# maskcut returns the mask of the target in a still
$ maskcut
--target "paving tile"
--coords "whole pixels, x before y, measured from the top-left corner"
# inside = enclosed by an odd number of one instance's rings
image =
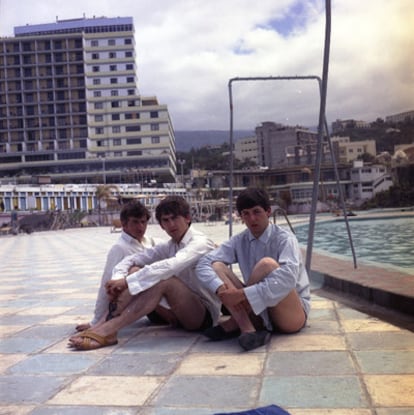
[[[172,337],[166,336],[154,336],[138,335],[125,343],[122,348],[117,351],[120,353],[130,353],[131,351],[140,352],[153,352],[155,351],[159,353],[183,353],[189,349],[194,342],[194,338],[177,336]]]
[[[289,413],[292,415],[373,415],[370,409],[337,409],[315,408],[312,409],[289,409]]]
[[[391,324],[384,322],[380,320],[371,318],[372,319],[368,319],[348,320],[342,321],[342,326],[346,332],[381,332],[388,331],[386,332],[395,331],[400,331],[400,328]]]
[[[75,405],[71,406],[43,406],[32,411],[29,415],[96,415],[137,415],[137,408],[131,409],[112,407],[102,407],[82,406]]]
[[[64,377],[46,376],[30,376],[32,375],[14,376],[8,375],[0,377],[0,404],[36,404],[43,403],[61,389],[66,380]]]
[[[285,352],[269,353],[267,358],[265,372],[266,376],[272,375],[283,376],[290,376],[307,375],[311,376],[330,375],[342,375],[355,374],[356,371],[349,353],[345,351],[316,351],[312,352],[302,351],[300,352]]]
[[[350,347],[355,350],[414,350],[414,333],[406,330],[401,330],[396,332],[365,332],[351,333],[347,334],[347,338],[350,344]]]
[[[358,351],[354,352],[363,373],[372,374],[414,374],[414,350],[408,351],[401,350],[395,351],[392,350],[388,351],[376,350],[378,351]]]
[[[283,335],[273,336],[274,340],[271,344],[269,349],[271,352],[276,351],[298,351],[327,350],[346,350],[346,345],[344,337],[341,335],[313,334],[308,334],[305,329],[303,332],[292,335]]]
[[[413,415],[414,412],[413,408],[377,408],[376,411],[376,415]]]
[[[27,355],[23,354],[1,354],[0,357],[0,373],[4,373],[8,368],[23,360],[27,358]]]
[[[75,403],[79,405],[104,406],[138,406],[143,404],[159,386],[163,378],[155,377],[127,376],[81,376],[47,402],[50,405],[69,405]]]
[[[245,353],[240,355],[212,354],[191,354],[187,356],[182,360],[181,364],[175,374],[184,375],[228,376],[234,375],[259,376],[263,369],[265,354],[250,354]]]
[[[253,407],[256,401],[259,392],[260,382],[259,378],[248,376],[244,377],[238,376],[172,376],[150,404],[156,407],[197,408],[197,407],[214,408],[227,407],[231,406],[238,407]]]
[[[164,376],[169,375],[174,371],[182,357],[182,356],[172,353],[167,354],[163,353],[135,353],[133,354],[113,354],[107,357],[105,357],[96,365],[88,371],[88,375],[101,375],[110,374],[115,376],[119,376],[123,375],[128,376]]]
[[[271,377],[265,377],[260,397],[260,404],[267,405],[274,403],[285,408],[364,408],[368,406],[358,378],[354,376],[315,376],[311,377],[307,376],[277,377],[269,376]]]
[[[30,339],[23,337],[13,337],[11,338],[7,338],[3,339],[0,343],[0,353],[33,353],[40,350],[44,348],[49,344],[50,340],[40,338]]]
[[[384,407],[414,407],[414,375],[365,375],[364,379],[371,397],[373,399],[374,405]]]
[[[96,363],[99,357],[93,355],[79,354],[73,354],[69,355],[57,354],[46,354],[30,356],[23,361],[16,364],[10,369],[9,368],[8,373],[16,375],[23,374],[49,374],[57,376],[74,374],[85,371],[87,368]]]
[[[308,321],[311,326],[314,321],[322,320],[324,321],[327,320],[332,320],[332,321],[336,320],[336,316],[334,310],[330,308],[319,308],[317,309],[312,309],[309,315]]]
[[[147,408],[140,412],[139,411],[139,415],[213,415],[213,408],[203,408],[199,407],[195,408],[194,407],[190,408],[165,407],[157,407],[155,408]]]
[[[3,415],[27,415],[36,407],[27,405],[23,406],[11,405],[4,406],[0,405],[0,414]]]

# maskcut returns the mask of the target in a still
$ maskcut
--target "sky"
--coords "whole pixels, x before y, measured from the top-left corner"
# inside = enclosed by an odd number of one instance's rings
[[[13,27],[29,24],[39,24],[74,18],[132,16],[134,20],[137,63],[138,86],[141,96],[157,96],[160,103],[167,104],[175,130],[228,130],[230,121],[228,80],[238,77],[322,76],[326,20],[324,0],[72,0],[0,0],[0,36],[13,36]],[[390,115],[414,109],[414,0],[331,0],[331,21],[326,116],[329,125],[337,119],[355,119],[369,122]],[[290,125],[318,126],[320,101],[318,82],[312,80],[279,80],[257,81],[250,80],[232,82],[234,129],[252,130],[264,120]]]

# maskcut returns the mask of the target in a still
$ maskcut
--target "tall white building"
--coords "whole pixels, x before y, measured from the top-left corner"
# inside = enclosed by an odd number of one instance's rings
[[[112,183],[128,182],[149,183],[175,182],[176,169],[174,133],[167,106],[159,104],[156,97],[142,97],[138,89],[133,19],[131,17],[103,18],[59,20],[54,23],[16,27],[14,38],[0,38],[0,177],[22,182],[40,176],[52,182],[97,183],[101,182]]]

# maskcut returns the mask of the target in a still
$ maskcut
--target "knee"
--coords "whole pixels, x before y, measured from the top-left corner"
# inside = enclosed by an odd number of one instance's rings
[[[256,265],[257,269],[258,268],[267,274],[278,268],[279,268],[279,263],[274,259],[270,257],[265,257],[261,259],[260,259]]]

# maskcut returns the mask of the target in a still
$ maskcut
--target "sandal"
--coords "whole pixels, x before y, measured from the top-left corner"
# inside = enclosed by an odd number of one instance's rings
[[[105,347],[111,346],[117,344],[118,342],[116,335],[102,336],[98,335],[98,334],[88,330],[79,334],[79,335],[70,340],[70,346],[76,349],[81,350],[92,350]],[[74,340],[79,338],[83,340],[79,343],[73,342]],[[90,340],[94,340],[97,344],[93,344]]]

